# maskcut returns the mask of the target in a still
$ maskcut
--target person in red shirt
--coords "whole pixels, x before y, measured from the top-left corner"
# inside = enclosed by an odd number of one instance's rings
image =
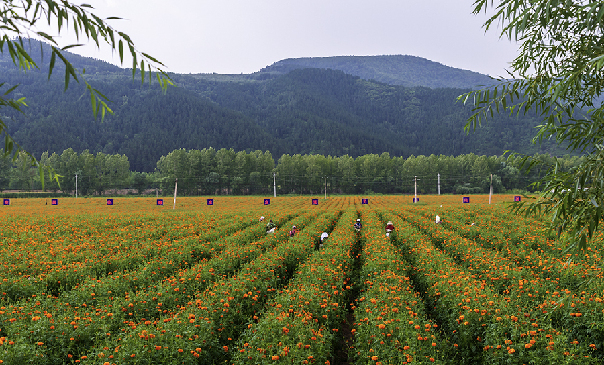
[[[390,221],[388,221],[388,222],[385,229],[386,231],[386,235],[388,238],[390,234],[395,228],[392,222]]]

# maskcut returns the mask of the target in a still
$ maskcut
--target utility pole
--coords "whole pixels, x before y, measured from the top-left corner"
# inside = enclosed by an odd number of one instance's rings
[[[276,174],[274,171],[273,175],[274,179],[274,197],[276,197]]]
[[[493,187],[492,182],[493,178],[493,174],[491,174],[490,187],[489,200],[489,204],[491,204],[491,200],[493,191]]]
[[[78,184],[77,186],[78,180],[78,175],[76,172],[75,176],[76,180],[75,185],[75,193],[76,191],[75,196],[77,200],[78,194]]]
[[[438,173],[438,195],[440,195],[440,173]]]
[[[417,176],[414,176],[415,193],[414,198],[414,203],[417,202]]]

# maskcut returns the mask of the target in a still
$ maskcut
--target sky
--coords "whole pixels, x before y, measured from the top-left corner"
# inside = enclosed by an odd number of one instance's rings
[[[170,73],[213,73],[226,74],[253,73],[282,59],[305,57],[391,55],[414,55],[452,67],[479,72],[495,77],[507,75],[505,71],[517,53],[517,45],[500,37],[497,28],[485,32],[483,24],[487,18],[487,14],[472,15],[473,0],[206,0],[88,0],[95,9],[94,13],[102,17],[117,16],[123,19],[108,21],[113,27],[129,35],[139,50],[147,53],[163,62]],[[119,64],[119,57],[105,47],[87,46],[69,50],[84,55]],[[61,35],[60,44],[65,45],[76,41],[68,35]]]

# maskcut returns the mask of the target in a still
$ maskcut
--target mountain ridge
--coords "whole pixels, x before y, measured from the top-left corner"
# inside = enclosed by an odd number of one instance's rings
[[[6,85],[21,84],[10,96],[15,97],[26,96],[28,105],[24,114],[14,113],[5,108],[0,111],[4,117],[10,119],[8,130],[22,146],[36,155],[46,151],[60,153],[69,146],[77,152],[83,151],[126,154],[135,171],[153,171],[159,158],[176,149],[231,148],[238,150],[269,150],[276,158],[283,154],[319,154],[336,156],[390,153],[395,156],[442,154],[455,156],[468,153],[498,155],[508,149],[529,154],[544,152],[556,155],[565,154],[564,148],[551,143],[533,145],[530,141],[539,119],[532,115],[515,117],[505,114],[497,115],[493,121],[470,135],[465,134],[463,127],[471,112],[471,107],[456,102],[457,96],[471,89],[418,86],[408,87],[376,81],[330,68],[296,66],[287,72],[272,70],[243,75],[193,74],[170,74],[178,87],[168,90],[168,95],[162,95],[157,85],[142,85],[138,76],[133,80],[131,72],[98,60],[68,55],[76,67],[86,67],[87,74],[94,87],[107,96],[114,114],[106,116],[105,121],[94,120],[84,86],[72,82],[68,90],[63,92],[63,80],[59,66],[49,81],[44,66],[39,70],[23,73],[13,66],[8,55],[0,55],[0,73]],[[359,70],[372,61],[365,58],[345,59],[347,65],[356,60],[360,60]],[[390,67],[381,73],[387,74],[396,68]],[[324,66],[325,60],[314,64]],[[379,60],[372,65],[385,64]],[[398,58],[387,58],[388,63]]]
[[[283,74],[299,68],[321,68],[338,70],[368,80],[372,80],[393,85],[398,85],[410,87],[419,86],[434,88],[476,88],[483,85],[491,85],[496,82],[490,77],[473,71],[451,67],[421,57],[406,55],[380,55],[376,56],[346,56],[290,58],[278,61],[254,74],[262,75],[267,74]],[[418,72],[421,68],[422,72]]]

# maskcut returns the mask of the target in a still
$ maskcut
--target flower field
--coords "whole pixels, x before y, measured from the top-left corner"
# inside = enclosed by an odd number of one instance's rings
[[[0,364],[360,364],[599,364],[604,362],[604,278],[602,268],[601,233],[587,251],[567,250],[565,239],[546,228],[546,217],[523,217],[510,214],[506,203],[514,201],[512,196],[496,195],[489,205],[488,196],[471,196],[471,204],[463,204],[460,196],[420,196],[420,203],[413,204],[410,196],[371,196],[367,205],[357,196],[318,198],[315,206],[309,197],[275,197],[267,204],[259,197],[215,197],[213,206],[204,198],[179,198],[176,205],[158,206],[152,198],[118,198],[111,207],[101,198],[64,198],[56,206],[43,199],[15,199],[0,208]],[[384,230],[387,221],[393,221],[396,231],[386,238]],[[265,226],[270,218],[278,228],[268,235]],[[364,224],[360,232],[354,231],[353,224],[358,217]],[[330,234],[319,248],[320,233]],[[298,230],[293,237],[288,234],[294,224]],[[442,223],[434,223],[438,213]]]

